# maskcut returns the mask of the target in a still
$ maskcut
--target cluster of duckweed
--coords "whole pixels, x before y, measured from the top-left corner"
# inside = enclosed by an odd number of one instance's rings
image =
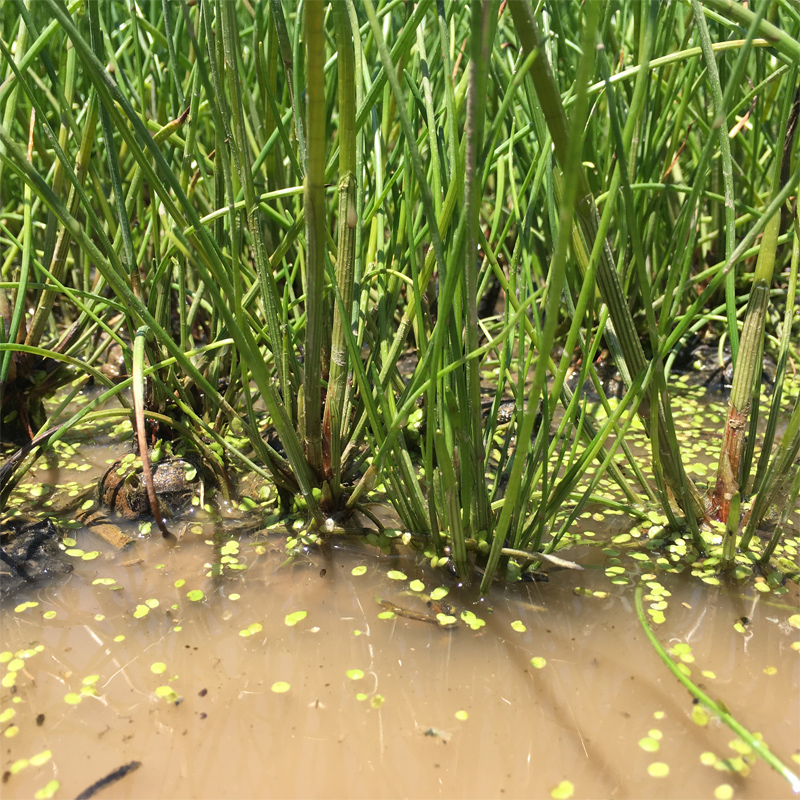
[[[10,705],[0,709],[0,726],[4,726],[3,737],[7,739],[14,739],[20,731],[17,708],[23,705],[23,698],[18,692],[18,683],[22,677],[33,683],[33,678],[27,667],[28,663],[45,651],[45,646],[39,643],[31,647],[14,651],[0,651],[0,667],[5,668],[0,684],[6,692],[6,696],[10,695]],[[32,768],[41,768],[51,762],[52,754],[50,748],[29,756],[17,759],[8,766],[7,774],[11,776]],[[51,779],[34,793],[35,800],[44,800],[54,797],[60,786],[59,781]],[[14,613],[21,614],[38,607],[40,603],[32,601],[18,604]],[[40,714],[36,721],[37,726],[42,724],[44,718]],[[91,691],[91,684],[87,684],[87,691]]]

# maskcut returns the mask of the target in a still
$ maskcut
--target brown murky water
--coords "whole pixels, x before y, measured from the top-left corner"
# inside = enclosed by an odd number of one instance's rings
[[[793,798],[792,786],[753,755],[721,721],[702,713],[648,643],[634,610],[634,587],[646,581],[645,604],[659,640],[694,680],[750,731],[759,733],[785,765],[800,771],[800,597],[795,585],[768,588],[762,577],[733,587],[680,569],[687,545],[647,550],[647,524],[633,530],[622,515],[585,513],[570,532],[572,546],[558,553],[587,567],[583,572],[551,569],[548,582],[496,586],[485,602],[413,554],[387,556],[362,544],[331,545],[286,564],[285,537],[210,540],[211,530],[199,526],[173,550],[154,537],[117,552],[84,529],[75,531],[74,573],[54,583],[19,594],[2,608],[0,651],[0,737],[3,798],[71,798],[133,761],[141,765],[102,789],[101,798],[396,798],[600,797],[605,798]],[[676,424],[693,437],[681,446],[701,478],[715,458],[713,439],[700,429],[718,430],[724,408],[690,406]],[[74,479],[86,484],[104,471],[109,450],[83,451],[78,465],[67,452],[33,477],[54,484]],[[781,552],[795,562],[800,542],[800,512]],[[211,564],[220,562],[223,575],[211,578]],[[434,609],[425,602],[443,594]]]
[[[792,797],[788,783],[742,750],[733,733],[715,718],[702,725],[689,695],[666,670],[645,638],[633,609],[633,585],[648,566],[621,556],[631,584],[613,585],[602,567],[606,557],[598,548],[573,548],[568,555],[590,567],[583,572],[551,571],[549,582],[499,588],[482,604],[411,556],[382,556],[357,548],[332,548],[286,566],[278,541],[242,541],[236,556],[247,572],[206,578],[212,548],[197,536],[171,551],[153,539],[116,554],[80,532],[76,547],[101,551],[91,562],[77,558],[75,572],[60,583],[17,597],[3,612],[2,644],[4,681],[1,695],[3,798],[28,798],[50,787],[56,797],[72,797],[131,760],[142,765],[103,791],[102,797],[139,798],[292,797],[547,797],[569,780],[577,797],[652,798],[749,797]],[[655,628],[661,642],[682,652],[693,677],[752,731],[759,731],[785,764],[798,759],[800,659],[796,595],[773,596],[706,586],[686,575],[661,575],[666,621]],[[430,614],[423,600],[407,593],[425,583],[424,594],[444,585],[458,626],[452,628],[392,614],[378,600]],[[668,765],[666,777],[652,777],[653,763]],[[733,625],[744,616],[750,621],[739,633]]]

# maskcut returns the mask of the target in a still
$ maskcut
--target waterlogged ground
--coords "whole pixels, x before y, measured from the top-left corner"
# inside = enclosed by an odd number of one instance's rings
[[[585,566],[582,571],[549,568],[549,582],[496,586],[486,601],[401,545],[390,556],[359,541],[340,539],[287,560],[287,533],[258,536],[215,532],[209,523],[187,526],[179,547],[170,550],[155,536],[117,551],[74,521],[64,546],[75,568],[71,576],[18,594],[3,605],[0,645],[0,737],[3,798],[73,798],[109,774],[117,779],[101,787],[103,798],[328,797],[429,797],[790,798],[793,786],[762,762],[717,718],[708,715],[669,672],[648,642],[634,610],[634,591],[643,585],[647,620],[676,663],[748,730],[760,734],[783,763],[800,773],[800,593],[775,570],[758,575],[742,557],[734,584],[719,576],[714,558],[697,560],[686,540],[669,538],[657,513],[639,520],[590,508],[573,525],[558,554]],[[63,502],[58,484],[90,506],[79,490],[103,473],[111,454],[105,449],[75,451],[61,446],[16,501],[29,510]],[[703,407],[677,402],[677,424],[690,472],[702,481],[716,454],[711,432],[723,421],[724,404]],[[798,560],[800,513],[793,509],[789,535],[778,552],[784,573]],[[633,429],[628,443],[641,447],[641,431]],[[100,428],[77,435],[96,442]],[[595,490],[611,491],[604,478]]]

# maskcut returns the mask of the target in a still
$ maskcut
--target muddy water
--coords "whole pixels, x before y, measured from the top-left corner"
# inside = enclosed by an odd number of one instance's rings
[[[159,541],[141,541],[119,554],[78,532],[76,548],[101,553],[89,562],[77,557],[75,572],[59,583],[15,598],[3,611],[2,641],[4,682],[1,691],[3,798],[42,796],[74,797],[96,781],[134,760],[142,765],[102,791],[105,798],[321,797],[538,797],[569,796],[569,781],[576,797],[643,798],[792,797],[790,786],[763,763],[741,752],[734,734],[718,720],[699,717],[690,696],[665,669],[644,636],[633,609],[633,587],[650,565],[622,557],[629,585],[613,584],[604,570],[607,556],[597,548],[573,547],[567,555],[587,565],[585,572],[551,571],[549,582],[498,587],[484,603],[411,555],[386,556],[357,547],[334,547],[286,565],[282,540],[242,540],[235,555],[247,571],[206,578],[214,549],[199,535],[168,551]],[[722,700],[743,725],[762,734],[778,757],[798,769],[800,660],[796,594],[773,595],[708,586],[685,574],[658,575],[665,620],[655,631],[713,697]],[[456,619],[455,628],[392,613],[392,607],[434,617],[423,597],[437,587],[448,588],[444,610]]]

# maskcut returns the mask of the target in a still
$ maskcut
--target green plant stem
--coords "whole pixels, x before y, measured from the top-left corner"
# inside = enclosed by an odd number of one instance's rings
[[[319,478],[324,474],[323,461],[321,415],[321,357],[323,345],[323,299],[326,237],[325,178],[325,125],[326,109],[324,91],[325,36],[323,27],[325,8],[322,2],[308,2],[304,5],[305,23],[307,88],[306,111],[307,158],[305,179],[304,204],[306,220],[306,329],[304,375],[304,409],[302,433],[307,458],[312,469]]]
[[[787,780],[795,793],[800,792],[800,779],[779,760],[769,749],[765,742],[751,733],[718,703],[713,700],[687,677],[672,660],[658,640],[647,622],[642,599],[644,585],[640,582],[636,587],[635,600],[637,615],[645,633],[660,659],[677,679],[689,692],[696,699],[725,724],[774,770]]]
[[[339,305],[335,303],[331,343],[331,358],[323,423],[323,443],[329,442],[330,474],[334,499],[339,496],[341,477],[342,436],[345,423],[343,413],[349,367],[347,341],[342,327],[352,325],[350,311],[353,304],[355,272],[356,231],[359,224],[358,209],[358,180],[356,176],[356,137],[355,55],[352,30],[347,5],[343,0],[334,0],[332,7],[338,58],[339,147],[338,224],[336,278],[346,316],[341,315]]]

